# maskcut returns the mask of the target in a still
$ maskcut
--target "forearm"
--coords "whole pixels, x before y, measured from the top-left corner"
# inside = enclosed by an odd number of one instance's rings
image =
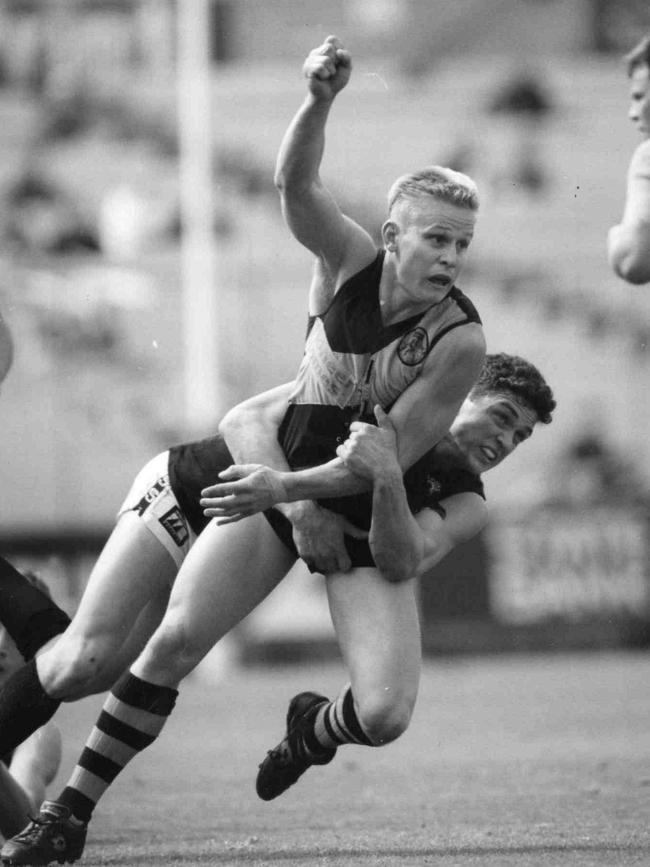
[[[276,165],[275,178],[276,185],[285,195],[300,191],[317,182],[325,144],[325,126],[332,104],[332,100],[318,99],[309,94],[293,119],[281,143]]]
[[[234,463],[260,463],[280,471],[290,471],[289,465],[277,438],[277,427],[255,413],[243,413],[239,415],[228,414],[220,424],[219,429],[233,458]]]
[[[307,499],[321,499],[358,494],[372,489],[372,482],[368,479],[358,476],[348,469],[340,458],[336,458],[325,464],[281,475],[281,480],[285,486],[288,502]]]
[[[219,427],[235,463],[260,463],[291,477],[291,470],[277,437],[278,430],[277,419],[270,418],[257,411],[248,411],[237,408],[225,416]],[[288,518],[293,521],[299,521],[317,506],[306,501],[278,503],[277,508]]]
[[[394,582],[407,580],[418,574],[424,551],[424,542],[421,530],[410,511],[401,474],[398,468],[376,480],[373,489],[372,521],[369,536],[370,549],[377,566],[387,580]]]

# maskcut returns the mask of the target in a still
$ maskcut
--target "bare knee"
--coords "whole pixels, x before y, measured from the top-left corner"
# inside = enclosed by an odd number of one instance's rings
[[[63,701],[72,701],[104,690],[111,685],[117,675],[112,666],[112,658],[117,649],[110,642],[98,637],[72,636],[60,640],[57,644],[38,659],[37,665],[40,683],[50,697]]]
[[[412,698],[394,688],[380,688],[363,696],[357,707],[357,714],[363,730],[374,746],[382,746],[395,740],[403,734],[409,726],[416,697]]]
[[[147,676],[152,678],[156,683],[167,683],[172,684],[180,682],[198,663],[204,655],[204,650],[192,638],[183,619],[167,617],[154,634],[147,645],[140,658],[143,663]]]

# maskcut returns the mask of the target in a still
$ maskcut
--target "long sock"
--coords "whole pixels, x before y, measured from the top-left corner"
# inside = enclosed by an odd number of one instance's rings
[[[44,691],[37,674],[36,661],[32,660],[22,667],[8,678],[0,693],[0,756],[6,756],[35,731],[51,719],[61,703],[52,698]]]
[[[160,733],[173,708],[178,694],[177,690],[153,684],[140,679],[130,672],[126,672],[115,685],[110,693],[69,781],[56,802],[69,807],[73,816],[84,822],[88,822],[98,801],[120,772],[134,756],[152,743]]]
[[[4,626],[26,661],[31,659],[39,648],[45,644],[54,636],[64,631],[70,622],[68,615],[51,600],[47,594],[36,587],[7,561],[0,557],[0,623]]]
[[[364,731],[355,711],[351,687],[348,683],[343,689],[335,701],[327,703],[320,708],[314,718],[313,730],[305,735],[304,744],[308,752],[312,755],[317,755],[325,750],[334,749],[341,745],[351,743],[372,746],[372,743]]]

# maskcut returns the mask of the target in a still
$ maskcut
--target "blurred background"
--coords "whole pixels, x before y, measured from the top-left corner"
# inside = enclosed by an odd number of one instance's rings
[[[622,214],[625,172],[638,137],[626,118],[628,85],[623,57],[650,28],[650,8],[640,0],[286,0],[1,0],[0,16],[0,307],[15,335],[18,353],[0,400],[0,550],[17,563],[38,567],[59,601],[71,611],[135,474],[148,458],[177,442],[211,433],[224,410],[248,395],[292,378],[303,350],[310,258],[284,227],[272,180],[274,160],[284,130],[303,97],[302,59],[331,32],[340,36],[353,54],[354,76],[330,116],[322,175],[345,210],[376,236],[384,217],[386,191],[396,176],[427,163],[445,164],[474,176],[482,195],[479,228],[460,286],[479,307],[488,339],[488,350],[522,354],[541,368],[559,400],[555,420],[485,480],[492,517],[488,529],[420,584],[426,652],[647,645],[650,604],[648,501],[650,490],[650,290],[624,284],[608,271],[605,235]],[[246,623],[233,641],[234,654],[247,661],[330,652],[332,637],[321,581],[297,572]]]

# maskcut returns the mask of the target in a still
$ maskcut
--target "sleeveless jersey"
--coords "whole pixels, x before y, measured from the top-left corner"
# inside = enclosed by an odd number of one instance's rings
[[[403,476],[410,510],[415,514],[425,508],[432,508],[444,517],[445,513],[441,501],[456,494],[469,492],[475,493],[485,500],[484,488],[480,477],[466,469],[452,456],[433,448],[417,461]],[[355,523],[367,531],[370,526],[372,503],[372,493],[352,497],[340,498],[341,508],[332,507],[332,500],[322,500],[320,504],[347,515],[350,511],[348,501],[354,501],[357,507],[353,516]],[[346,535],[344,541],[353,566],[376,566],[367,539],[356,539]],[[280,538],[289,549],[296,553],[290,522],[278,510],[272,509],[264,514]]]
[[[380,249],[374,261],[348,280],[337,292],[326,311],[313,319],[294,389],[289,398],[289,407],[281,425],[279,439],[291,467],[297,469],[327,462],[335,456],[336,446],[346,438],[349,425],[355,418],[374,423],[373,406],[378,403],[387,412],[398,397],[420,374],[429,354],[441,338],[454,328],[470,323],[480,324],[480,318],[471,301],[454,286],[443,299],[423,312],[388,326],[383,326],[379,300],[379,289],[384,260],[384,251]]]
[[[211,520],[204,515],[199,502],[201,490],[218,479],[218,474],[234,462],[221,434],[170,448],[168,464],[170,484],[178,502],[193,531],[198,535]],[[484,498],[484,490],[480,477],[464,469],[457,461],[443,454],[437,454],[435,448],[428,452],[405,473],[404,480],[410,510],[415,513],[428,506],[441,513],[440,501],[457,493],[473,492]],[[277,510],[271,509],[264,514],[283,542],[295,553],[290,522]],[[353,565],[374,565],[367,541],[346,537],[346,545],[353,559]],[[359,520],[364,529],[368,529],[370,524],[372,493],[358,495],[362,503]]]
[[[444,335],[457,327],[481,321],[473,303],[454,286],[442,300],[423,312],[388,326],[383,326],[379,300],[379,290],[384,261],[384,251],[380,250],[373,262],[345,282],[335,295],[326,311],[312,320],[303,358],[285,416],[279,430],[279,440],[292,470],[323,464],[335,458],[337,445],[347,439],[350,422],[357,419],[374,424],[373,406],[379,403],[387,412],[398,397],[420,374],[430,352]],[[357,495],[322,500],[321,505],[345,515],[357,525],[366,528],[370,523],[369,496]]]

